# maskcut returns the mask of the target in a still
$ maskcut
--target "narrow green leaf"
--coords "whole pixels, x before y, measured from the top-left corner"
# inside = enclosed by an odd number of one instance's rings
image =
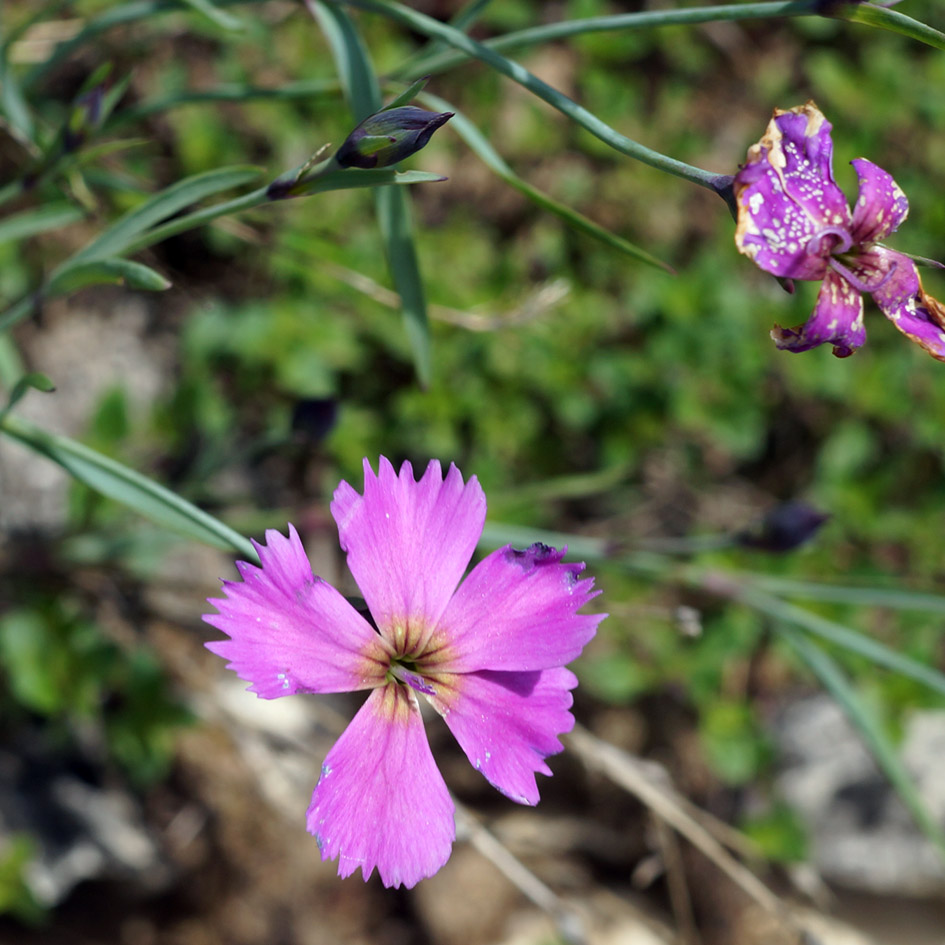
[[[428,77],[425,76],[418,79],[411,84],[405,90],[383,107],[385,111],[409,104],[423,89],[427,83]]]
[[[782,622],[792,624],[846,649],[892,671],[897,672],[927,686],[945,697],[945,675],[930,666],[918,662],[871,638],[801,607],[788,603],[751,586],[745,586],[731,596]]]
[[[0,221],[0,243],[24,240],[41,233],[67,226],[83,218],[84,214],[81,209],[70,204],[58,203],[24,211]]]
[[[639,247],[595,223],[580,213],[549,196],[518,176],[476,126],[450,103],[432,94],[425,93],[420,97],[423,102],[440,111],[454,113],[449,126],[457,132],[471,150],[499,177],[539,206],[561,218],[570,226],[633,258],[669,272],[674,272],[671,266]]]
[[[751,572],[739,572],[733,576],[746,579],[754,586],[777,595],[808,600],[927,612],[945,615],[945,596],[891,588],[847,586],[793,579]]]
[[[39,302],[39,293],[32,293],[21,298],[6,309],[0,316],[0,331],[5,331],[30,315]]]
[[[521,65],[502,56],[487,46],[469,38],[466,34],[446,24],[392,0],[340,0],[348,5],[379,13],[428,37],[436,38],[478,60],[511,79],[619,152],[665,172],[675,175],[718,193],[723,175],[715,174],[670,157],[647,147],[621,134],[592,113],[530,72]],[[322,5],[333,8],[339,0],[320,0]]]
[[[316,177],[308,184],[302,186],[293,196],[308,196],[329,191],[395,185],[444,182],[446,178],[437,174],[418,170],[396,171],[392,168],[370,169],[348,168]]]
[[[823,7],[823,0],[767,0],[769,2],[728,4],[694,7],[680,7],[562,20],[510,32],[487,40],[482,44],[495,51],[507,53],[526,48],[590,33],[638,30],[726,21],[818,15]],[[443,45],[440,41],[436,52],[425,53],[422,57],[413,57],[393,73],[404,79],[424,73],[437,74],[461,64],[471,58],[468,53],[455,49],[441,51]],[[455,27],[465,29],[454,22]]]
[[[89,286],[103,284],[126,285],[131,288],[147,291],[162,291],[170,288],[172,283],[155,270],[143,264],[122,258],[115,258],[87,261],[69,262],[60,267],[47,285],[46,292],[51,295],[64,294]]]
[[[840,706],[909,811],[916,823],[929,840],[937,847],[941,855],[945,858],[945,834],[927,809],[911,777],[879,722],[860,697],[834,660],[828,654],[790,626],[775,621],[775,630],[794,650],[806,666],[810,669]]]
[[[217,169],[188,177],[154,195],[119,219],[116,223],[71,258],[67,263],[104,259],[124,252],[137,236],[147,229],[188,206],[216,193],[240,186],[259,177],[261,172],[259,168],[246,166],[231,166]]]
[[[368,116],[380,110],[382,106],[380,88],[366,48],[350,17],[339,6],[316,0],[306,0],[306,5],[316,19],[330,46],[355,124],[359,123]]]
[[[425,293],[413,238],[408,195],[399,188],[383,188],[375,194],[375,207],[385,247],[385,252],[394,286],[401,299],[402,314],[420,384],[427,387],[432,374],[430,332]],[[379,85],[366,48],[352,21],[338,5],[317,0],[305,0],[328,39],[355,121],[359,122],[381,109],[381,99]]]
[[[432,373],[431,342],[425,292],[413,238],[409,199],[406,190],[389,187],[377,191],[375,201],[379,224],[385,245],[385,251],[395,288],[401,298],[402,316],[414,359],[414,363],[420,386],[429,387]]]
[[[4,57],[0,56],[0,108],[9,124],[18,134],[21,139],[31,143],[34,139],[35,129],[31,111],[18,82]]]
[[[825,15],[851,22],[861,23],[898,33],[933,47],[945,50],[945,33],[940,31],[897,11],[868,3],[860,4],[832,4]]]
[[[202,208],[181,216],[175,217],[167,222],[148,230],[130,242],[125,248],[125,253],[130,255],[142,249],[160,242],[169,237],[205,224],[221,217],[251,209],[270,202],[267,193],[267,187],[263,187],[228,201]]]
[[[471,0],[450,19],[450,25],[459,30],[467,32],[490,4],[491,0]],[[435,39],[428,39],[427,43],[396,70],[396,74],[422,75],[423,70],[415,70],[416,64],[429,59],[444,48],[443,41]]]
[[[48,376],[39,372],[33,372],[23,376],[17,380],[12,389],[6,406],[0,412],[0,421],[17,404],[31,388],[46,393],[54,391],[56,387]]]
[[[224,85],[216,88],[197,91],[181,91],[165,97],[128,106],[113,114],[108,123],[110,129],[138,121],[144,117],[182,107],[222,101],[248,102],[257,100],[294,101],[336,94],[341,90],[337,79],[325,79],[294,82],[275,88],[267,88],[245,85]]]
[[[224,29],[231,31],[237,31],[245,29],[243,21],[222,10],[209,0],[182,0],[183,3],[205,16],[214,23]]]
[[[0,430],[36,452],[45,456],[65,469],[77,479],[96,491],[124,505],[163,526],[210,545],[239,554],[247,561],[258,562],[258,556],[250,542],[217,519],[153,480],[67,437],[48,432],[16,416],[8,415],[0,420]]]

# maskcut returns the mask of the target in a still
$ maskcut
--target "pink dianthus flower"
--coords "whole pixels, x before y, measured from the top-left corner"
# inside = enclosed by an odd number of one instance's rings
[[[345,481],[337,487],[331,507],[348,564],[374,620],[373,626],[332,586],[313,574],[296,530],[290,525],[288,538],[272,529],[258,548],[261,567],[237,562],[242,582],[224,582],[225,598],[211,600],[219,612],[203,618],[231,638],[206,644],[264,699],[288,694],[369,690],[369,697],[326,757],[307,815],[307,828],[317,839],[323,859],[339,859],[339,874],[346,877],[360,867],[366,880],[376,867],[385,886],[411,886],[436,872],[448,859],[455,834],[453,803],[430,751],[419,710],[418,693],[441,715],[475,768],[512,801],[533,805],[539,800],[535,773],[551,774],[544,759],[562,748],[557,736],[573,727],[571,691],[578,681],[564,665],[578,656],[604,615],[577,613],[595,595],[592,579],[580,579],[584,564],[563,564],[563,552],[538,543],[521,552],[508,545],[488,555],[461,581],[483,529],[486,499],[475,476],[466,483],[452,464],[444,480],[439,462],[433,460],[418,483],[408,462],[397,473],[383,456],[376,476],[365,459],[363,496]]]

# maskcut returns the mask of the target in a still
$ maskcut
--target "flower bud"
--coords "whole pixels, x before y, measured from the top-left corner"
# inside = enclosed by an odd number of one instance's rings
[[[830,516],[801,501],[794,500],[781,503],[770,510],[755,530],[742,532],[735,536],[736,542],[741,546],[767,552],[782,553],[794,550],[813,538],[822,526],[829,520]]]
[[[412,106],[403,106],[378,112],[365,118],[349,135],[335,155],[336,162],[341,166],[367,169],[387,167],[396,164],[423,148],[428,142],[434,131],[451,118],[453,113],[438,113]]]

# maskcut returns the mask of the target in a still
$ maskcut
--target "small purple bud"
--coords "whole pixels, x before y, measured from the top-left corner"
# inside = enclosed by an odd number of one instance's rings
[[[73,110],[64,129],[63,144],[64,153],[71,153],[79,149],[93,129],[97,128],[102,119],[102,108],[105,91],[105,84],[99,84],[83,94],[76,100]]]
[[[452,117],[452,113],[438,113],[412,106],[403,106],[382,111],[367,117],[352,131],[336,153],[335,160],[340,166],[367,169],[387,167],[396,164],[423,148],[436,130]]]
[[[767,552],[780,553],[791,551],[812,539],[830,516],[801,501],[789,501],[777,505],[766,514],[757,530],[742,532],[735,536],[736,543],[742,546]]]
[[[338,407],[337,401],[332,398],[305,398],[296,402],[292,412],[291,427],[294,436],[301,441],[314,445],[320,443],[334,427],[337,419]]]

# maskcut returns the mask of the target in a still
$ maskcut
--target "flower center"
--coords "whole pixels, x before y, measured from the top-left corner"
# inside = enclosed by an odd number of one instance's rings
[[[833,256],[829,259],[829,265],[849,282],[856,290],[862,293],[874,293],[888,282],[897,268],[898,264],[894,259],[885,272],[874,267],[875,274],[880,278],[874,280],[864,270],[868,268],[863,264],[863,260],[854,256],[841,257]],[[854,273],[850,266],[856,264],[861,274]]]
[[[393,659],[388,671],[390,677],[398,682],[409,686],[415,690],[428,695],[435,695],[436,691],[431,682],[421,673],[417,672],[415,664],[410,660],[403,660]]]

